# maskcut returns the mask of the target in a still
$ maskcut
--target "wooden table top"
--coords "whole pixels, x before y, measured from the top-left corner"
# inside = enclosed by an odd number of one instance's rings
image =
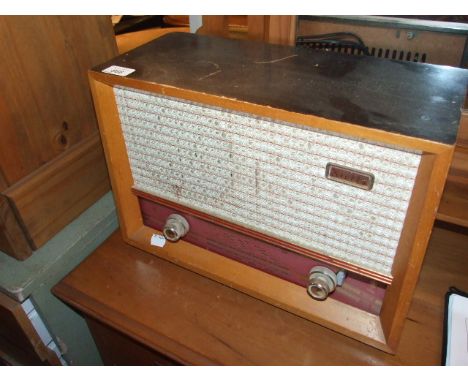
[[[441,361],[444,295],[450,285],[468,291],[468,235],[439,227],[434,229],[418,285],[396,355],[390,355],[313,323],[132,247],[124,243],[119,230],[54,288],[54,293],[60,298],[84,313],[124,333],[142,343],[184,364],[273,365],[438,365]]]

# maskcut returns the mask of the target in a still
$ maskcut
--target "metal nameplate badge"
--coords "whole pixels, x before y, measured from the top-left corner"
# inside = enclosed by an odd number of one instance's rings
[[[367,190],[371,190],[373,186],[374,182],[374,174],[364,172],[343,166],[331,163],[328,163],[326,167],[326,171],[325,175],[327,179],[342,183],[362,189]]]

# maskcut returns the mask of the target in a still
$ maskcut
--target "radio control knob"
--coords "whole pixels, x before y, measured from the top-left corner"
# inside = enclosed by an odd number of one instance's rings
[[[186,219],[182,216],[177,214],[171,214],[167,219],[163,229],[163,235],[168,241],[175,242],[182,238],[188,233],[189,229],[189,224]]]
[[[311,269],[309,273],[309,283],[307,289],[308,294],[313,298],[317,300],[325,300],[328,296],[328,295],[334,291],[337,285],[337,277],[335,273],[329,269],[325,267],[321,266],[316,266]]]

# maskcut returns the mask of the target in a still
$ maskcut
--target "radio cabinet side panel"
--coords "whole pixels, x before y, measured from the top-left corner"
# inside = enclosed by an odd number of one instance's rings
[[[437,219],[450,223],[456,224],[464,227],[468,227],[468,147],[457,146],[455,150],[451,166],[448,175],[439,209],[438,208]]]
[[[397,255],[393,267],[393,273],[394,279],[387,292],[380,316],[383,328],[389,345],[392,349],[396,349],[411,302],[412,296],[417,283],[427,247],[431,234],[437,210],[441,197],[453,153],[453,147],[447,145],[444,151],[438,154],[430,153],[423,153],[423,155],[401,237]]]
[[[461,114],[460,126],[457,137],[457,142],[450,169],[448,175],[439,209],[437,215],[437,219],[450,223],[456,224],[464,227],[468,227],[468,96]]]
[[[126,240],[143,225],[137,197],[131,191],[133,184],[133,178],[131,172],[129,161],[121,128],[120,121],[112,85],[101,82],[95,79],[92,72],[90,74],[90,85],[95,106],[102,141],[112,187],[119,217],[119,221],[123,235]]]

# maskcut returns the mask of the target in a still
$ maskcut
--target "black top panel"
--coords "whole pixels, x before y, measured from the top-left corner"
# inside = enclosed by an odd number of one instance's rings
[[[353,56],[330,52],[316,51],[307,48],[272,45],[249,41],[231,40],[185,33],[171,33],[131,51],[95,68],[97,72],[113,64],[137,70],[128,77],[226,97],[300,113],[313,115],[419,138],[450,144],[455,142],[459,121],[468,83],[468,70],[436,65],[395,61],[363,56]]]

